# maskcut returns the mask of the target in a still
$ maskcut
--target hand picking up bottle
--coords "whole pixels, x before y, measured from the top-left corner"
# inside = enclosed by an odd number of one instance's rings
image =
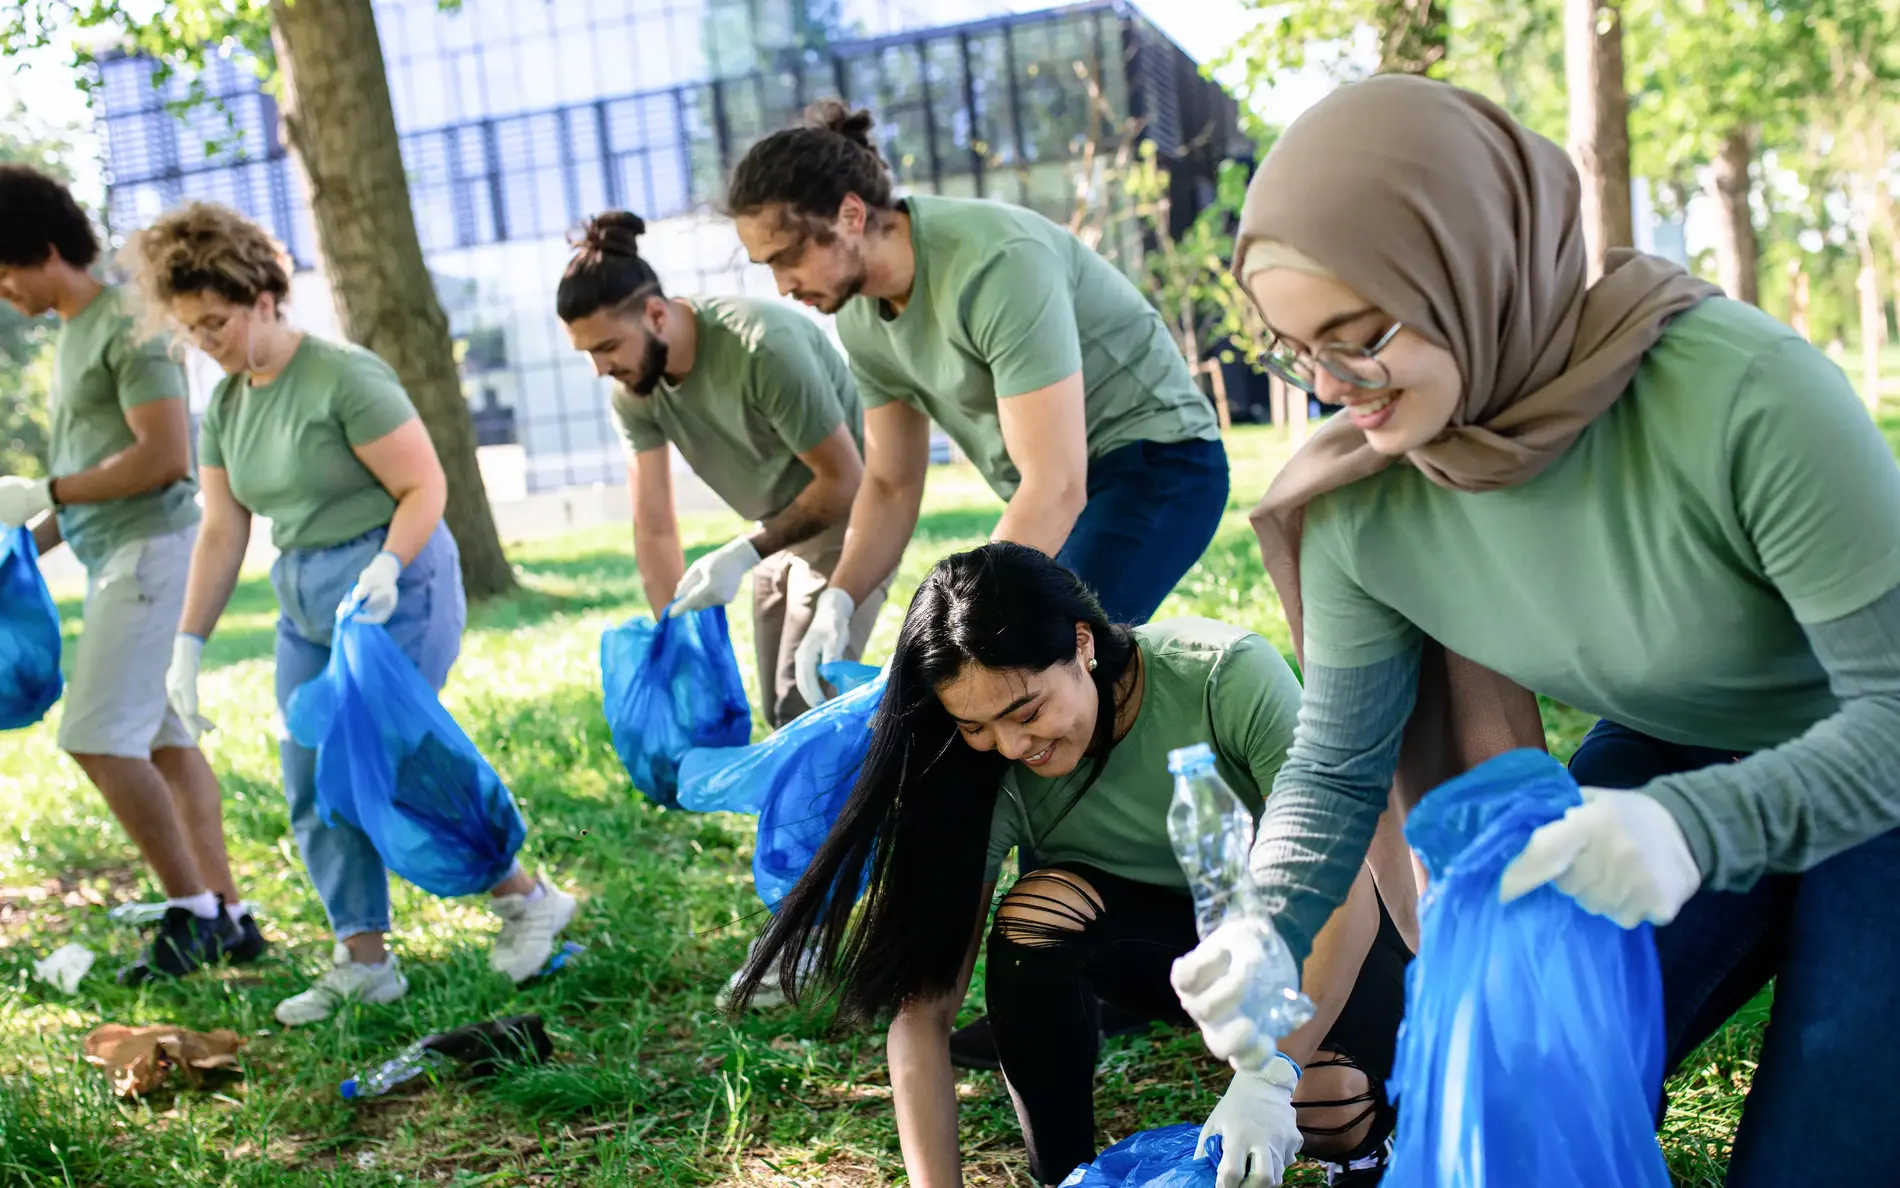
[[[1276,1053],[1275,1042],[1312,1018],[1313,1006],[1298,990],[1298,969],[1256,896],[1247,868],[1254,830],[1252,816],[1216,772],[1212,749],[1203,744],[1170,752],[1176,790],[1168,816],[1169,833],[1196,902],[1196,926],[1204,944],[1174,963],[1171,980],[1184,1006],[1200,1026],[1212,1052],[1241,1072],[1263,1072]]]
[[[1237,1070],[1235,1078],[1203,1129],[1198,1152],[1218,1135],[1222,1151],[1217,1182],[1219,1188],[1260,1188],[1278,1183],[1303,1144],[1290,1095],[1301,1074],[1293,1060],[1277,1052],[1276,1041],[1312,1018],[1313,1006],[1298,990],[1298,969],[1259,902],[1247,870],[1254,831],[1253,817],[1218,774],[1212,749],[1203,743],[1169,753],[1175,788],[1167,820],[1170,838],[1195,900],[1197,930],[1204,944],[1175,963],[1170,979],[1186,1008],[1201,1026],[1210,1050]]]

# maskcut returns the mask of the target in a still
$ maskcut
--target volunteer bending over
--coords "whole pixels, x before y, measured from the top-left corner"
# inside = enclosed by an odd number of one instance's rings
[[[756,144],[732,172],[727,203],[751,259],[770,266],[782,291],[838,318],[838,329],[866,408],[865,471],[842,554],[797,659],[799,686],[815,701],[818,664],[842,655],[853,610],[896,565],[917,523],[929,460],[931,421],[944,427],[1007,506],[991,538],[1026,544],[1060,559],[1090,585],[1113,622],[1144,623],[1209,544],[1226,503],[1229,475],[1216,417],[1158,315],[1130,281],[1068,231],[1024,208],[995,202],[920,196],[895,201],[890,174],[869,137],[872,117],[833,100],[813,106],[804,126],[775,133]]]
[[[456,545],[441,519],[447,487],[431,441],[392,369],[366,350],[298,332],[281,318],[289,284],[279,248],[262,229],[225,207],[195,202],[166,214],[127,246],[143,299],[184,332],[228,374],[212,394],[200,431],[200,473],[206,519],[197,543],[168,682],[173,706],[186,723],[201,726],[196,685],[202,650],[232,594],[250,537],[252,515],[268,517],[279,554],[271,573],[281,610],[276,637],[276,691],[280,717],[296,689],[326,668],[339,607],[359,603],[362,621],[381,624],[432,685],[441,688],[459,651],[466,613]],[[386,1004],[403,996],[408,984],[384,941],[390,926],[386,870],[368,837],[343,821],[325,826],[316,804],[316,753],[283,737],[280,751],[293,831],[338,941],[334,966],[313,987],[278,1004],[275,1017],[291,1026],[325,1020],[347,1000]],[[491,891],[490,905],[503,922],[489,965],[519,983],[539,970],[575,909],[573,898],[517,868]]]
[[[60,319],[49,421],[49,478],[0,477],[0,526],[14,528],[34,520],[33,534],[42,555],[66,542],[88,572],[82,630],[69,669],[57,741],[93,782],[161,885],[168,901],[146,955],[119,973],[122,984],[187,974],[209,964],[254,962],[268,946],[235,888],[222,829],[220,784],[191,735],[167,704],[164,666],[182,604],[199,512],[194,498],[184,375],[160,342],[137,337],[120,288],[103,284],[90,273],[100,247],[87,217],[62,183],[24,164],[0,165],[0,296],[29,318],[55,312]]]
[[[632,456],[635,548],[640,574],[655,615],[670,605],[674,614],[730,603],[751,574],[756,654],[766,720],[776,729],[808,708],[794,681],[794,656],[843,547],[847,519],[862,476],[862,408],[845,362],[813,322],[781,303],[730,297],[666,298],[654,269],[637,251],[645,223],[629,212],[608,212],[591,219],[559,284],[556,308],[575,347],[589,355],[597,371],[619,382],[611,404]],[[759,527],[685,566],[670,483],[672,446],[717,495]],[[852,612],[843,655],[855,661],[861,655],[892,580],[889,568]]]
[[[774,969],[793,996],[815,976],[798,955],[816,951],[819,976],[850,1015],[867,1020],[894,1012],[887,1047],[904,1160],[912,1183],[929,1188],[961,1183],[956,1091],[948,1041],[986,930],[996,881],[1011,849],[1036,859],[1001,901],[989,930],[986,992],[996,1043],[1038,1184],[1054,1184],[1096,1154],[1092,1085],[1101,1036],[1097,997],[1142,1020],[1182,1018],[1167,969],[1195,944],[1194,904],[1167,835],[1170,750],[1206,742],[1224,779],[1255,812],[1283,761],[1298,713],[1300,689],[1280,654],[1260,636],[1208,620],[1182,619],[1130,628],[1112,623],[1075,574],[1037,550],[1002,541],[943,560],[919,588],[903,624],[865,763],[850,799],[808,871],[779,907],[737,989],[740,1001]],[[1358,891],[1379,936],[1357,985],[1287,1043],[1309,1073],[1287,1059],[1236,1077],[1206,1128],[1224,1139],[1223,1185],[1275,1183],[1306,1139],[1318,1154],[1343,1150],[1346,1131],[1372,1126],[1364,1080],[1389,1073],[1408,953],[1366,879]],[[858,914],[851,893],[869,862],[869,886]]]
[[[1900,964],[1900,468],[1842,373],[1790,329],[1658,260],[1617,252],[1602,280],[1587,283],[1577,177],[1562,149],[1524,130],[1490,102],[1436,82],[1386,77],[1339,90],[1292,125],[1253,179],[1242,217],[1236,267],[1278,339],[1274,368],[1345,410],[1278,475],[1254,517],[1272,571],[1304,640],[1305,698],[1299,729],[1262,821],[1252,869],[1297,957],[1349,887],[1396,770],[1414,791],[1507,745],[1540,743],[1533,689],[1602,716],[1570,763],[1587,802],[1538,832],[1502,878],[1506,900],[1546,883],[1625,926],[1654,922],[1663,978],[1666,1044],[1672,1068],[1774,977],[1774,1008],[1726,1179],[1735,1188],[1783,1184],[1794,1165],[1813,1183],[1886,1183],[1900,1159],[1882,1053],[1900,1044],[1890,987]],[[1251,967],[1243,937],[1218,933],[1182,967],[1177,984],[1219,1054],[1258,1058],[1263,1048],[1228,1006]]]

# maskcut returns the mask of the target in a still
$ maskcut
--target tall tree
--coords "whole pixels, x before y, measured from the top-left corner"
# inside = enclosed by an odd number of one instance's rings
[[[0,18],[0,54],[49,42],[64,30],[79,27],[115,29],[138,49],[192,78],[210,54],[237,46],[250,54],[279,88],[287,138],[308,183],[320,255],[346,336],[384,357],[402,380],[433,440],[448,479],[447,522],[460,546],[465,587],[474,599],[506,593],[516,584],[498,537],[476,456],[472,421],[457,373],[447,321],[425,267],[415,226],[371,0],[16,0]],[[458,0],[439,0],[448,9]]]
[[[465,587],[473,598],[507,593],[516,584],[500,543],[478,464],[472,421],[457,370],[447,318],[434,289],[417,235],[372,0],[271,0],[272,41],[281,75],[280,101],[287,138],[307,180],[323,264],[345,336],[379,355],[393,367],[416,403],[447,473],[450,497],[444,516],[460,547]]]
[[[1581,176],[1583,225],[1589,254],[1589,274],[1593,278],[1602,273],[1605,254],[1613,248],[1633,246],[1627,92],[1625,88],[1621,17],[1616,0],[1565,0],[1565,53],[1569,108],[1568,148]]]
[[[1636,173],[1687,189],[1697,185],[1715,207],[1717,272],[1730,297],[1753,302],[1759,298],[1759,243],[1754,222],[1757,161],[1762,146],[1796,142],[1808,98],[1826,87],[1826,71],[1817,54],[1807,0],[1621,0],[1632,95],[1633,162]]]

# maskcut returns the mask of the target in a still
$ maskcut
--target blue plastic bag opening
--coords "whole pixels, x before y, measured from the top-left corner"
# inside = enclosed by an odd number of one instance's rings
[[[695,811],[751,812],[759,815],[754,861],[755,888],[768,908],[775,908],[806,870],[850,795],[870,743],[872,720],[887,683],[879,668],[842,662],[821,668],[822,677],[846,693],[804,713],[767,738],[749,746],[692,751],[680,767],[679,805]]]
[[[1060,1188],[1215,1188],[1222,1147],[1218,1135],[1211,1139],[1205,1157],[1194,1158],[1202,1126],[1195,1123],[1187,1123],[1137,1133],[1105,1149],[1093,1163],[1079,1167],[1061,1182]]]
[[[616,750],[637,789],[662,806],[678,807],[679,764],[689,751],[701,747],[733,747],[746,743],[751,735],[751,712],[730,640],[724,607],[715,607],[674,617],[636,618],[603,634],[600,658],[604,690],[604,708]]]
[[[0,546],[0,729],[19,729],[38,723],[63,694],[63,682],[60,666],[61,634],[57,608],[39,570],[37,549],[30,530],[23,526],[6,532]]]
[[[326,825],[342,819],[368,836],[388,869],[436,896],[454,897],[487,891],[509,874],[526,829],[508,789],[439,701],[434,690],[383,627],[363,624],[350,614],[337,622],[327,669],[292,693],[286,723],[296,743],[315,751],[318,806]]]
[[[1506,906],[1497,902],[1500,876],[1534,831],[1582,801],[1577,786],[1563,765],[1538,750],[1518,750],[1498,757],[1427,794],[1408,821],[1405,834],[1432,876],[1421,910],[1421,949],[1408,970],[1406,1008],[1390,1090],[1399,1107],[1397,1138],[1385,1188],[1483,1188],[1500,1185],[1535,1185],[1539,1188],[1668,1188],[1671,1183],[1654,1130],[1664,1057],[1659,966],[1650,927],[1628,930],[1586,911],[1548,884]]]

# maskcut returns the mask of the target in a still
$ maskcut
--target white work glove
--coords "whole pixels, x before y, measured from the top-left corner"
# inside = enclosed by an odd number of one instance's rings
[[[1219,925],[1202,943],[1172,964],[1171,982],[1185,1010],[1200,1028],[1209,1051],[1240,1073],[1260,1074],[1278,1054],[1274,1038],[1260,1031],[1241,1009],[1251,983],[1267,975],[1268,961],[1260,931],[1268,925],[1243,915]]]
[[[818,595],[811,625],[795,651],[795,675],[797,688],[809,708],[819,706],[826,698],[819,672],[820,666],[843,659],[849,641],[852,618],[856,610],[856,603],[848,593],[829,586]]]
[[[1290,1059],[1281,1054],[1261,1073],[1236,1073],[1228,1089],[1204,1125],[1195,1155],[1202,1158],[1210,1139],[1218,1134],[1222,1141],[1222,1155],[1217,1174],[1217,1188],[1264,1188],[1280,1184],[1286,1169],[1294,1163],[1303,1144],[1291,1095],[1300,1073]]]
[[[1548,882],[1591,913],[1607,917],[1627,929],[1641,922],[1668,924],[1704,881],[1678,823],[1662,804],[1641,792],[1582,788],[1583,804],[1570,808],[1562,818],[1536,829],[1522,852],[1503,871],[1499,890],[1500,902],[1510,902]]]
[[[166,675],[166,686],[168,702],[194,740],[216,727],[200,714],[197,685],[205,641],[197,636],[181,633],[175,636],[172,659]]]
[[[0,527],[17,528],[52,508],[49,479],[31,479],[14,476],[0,477]]]
[[[740,537],[701,557],[686,570],[676,590],[668,616],[675,617],[681,614],[729,604],[737,596],[742,580],[762,559],[748,538]]]
[[[356,618],[365,624],[378,625],[386,623],[395,611],[399,599],[398,581],[403,568],[401,561],[391,552],[384,551],[377,554],[361,572],[357,582],[350,595],[339,608],[339,618],[352,604],[357,607]]]

